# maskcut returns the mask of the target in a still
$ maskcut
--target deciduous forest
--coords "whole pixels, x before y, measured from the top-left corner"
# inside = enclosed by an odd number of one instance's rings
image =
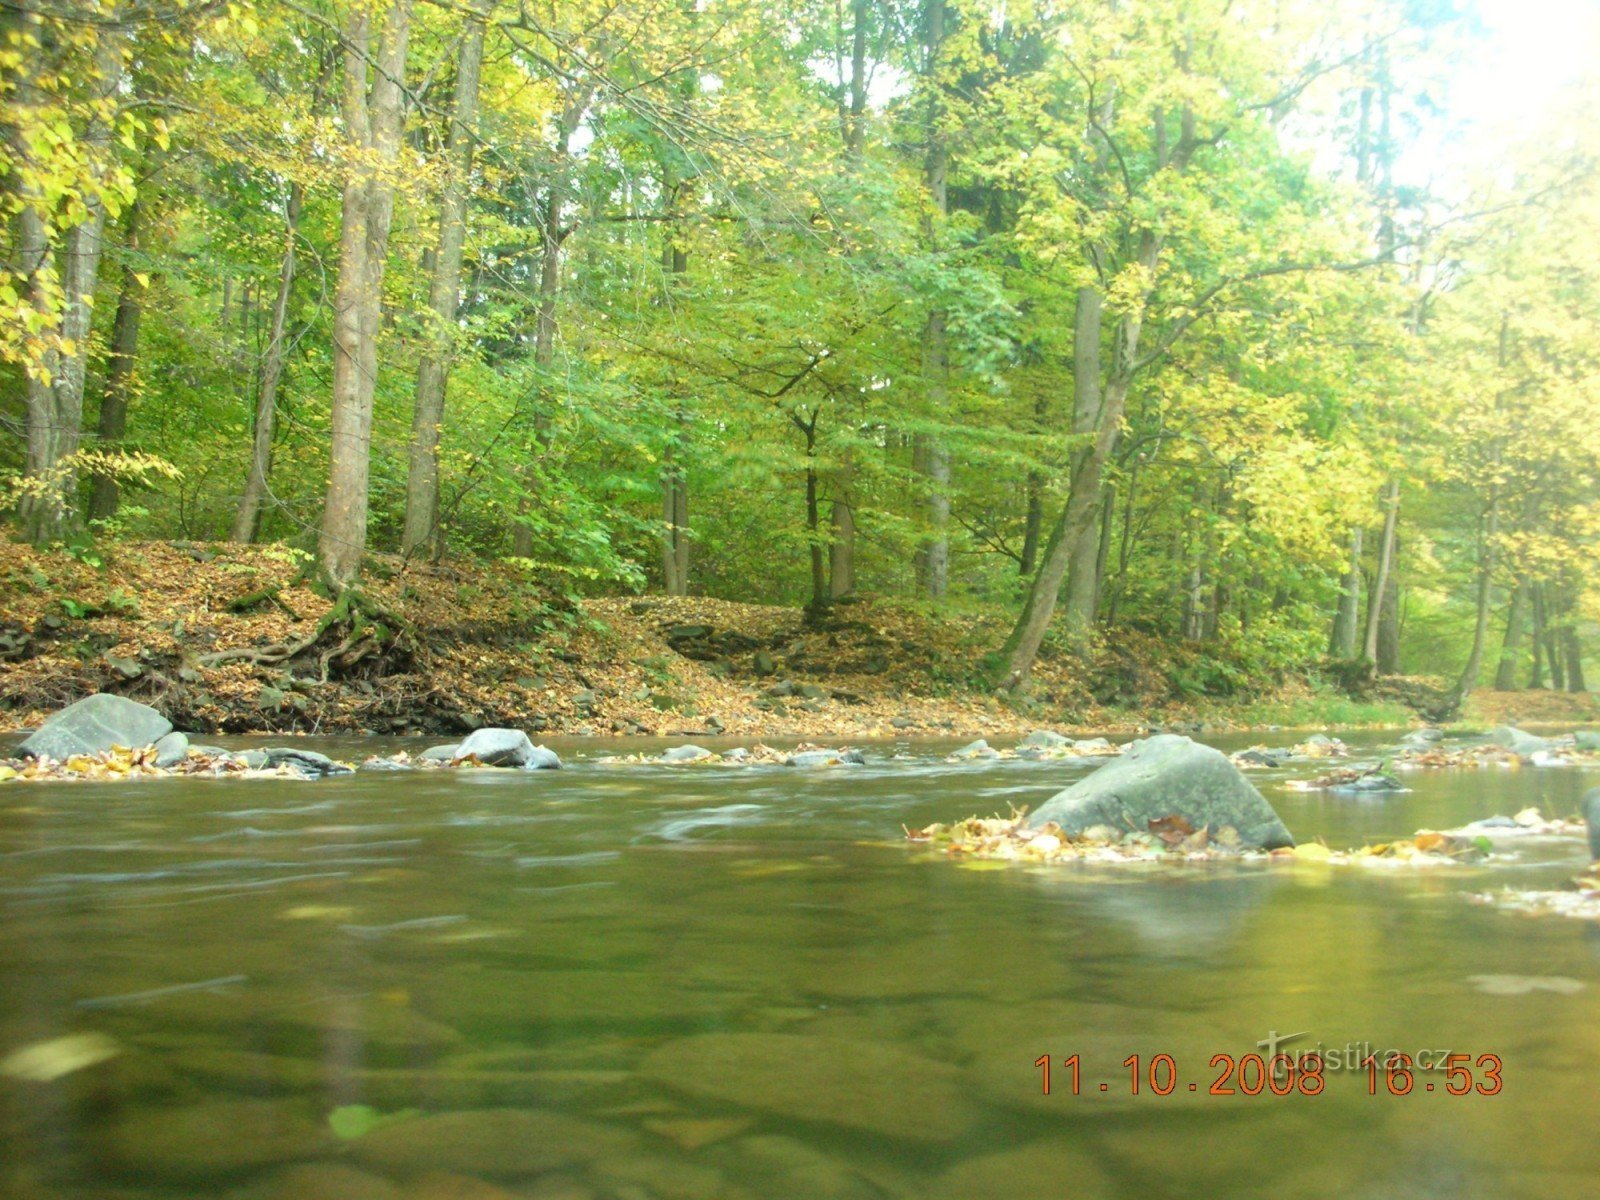
[[[796,607],[818,628],[861,597],[935,617],[983,613],[995,623],[976,686],[1022,696],[1040,656],[1070,657],[1133,635],[1200,648],[1193,688],[1221,694],[1276,672],[1436,676],[1455,705],[1475,687],[1587,690],[1600,614],[1600,189],[1595,87],[1568,87],[1538,125],[1502,143],[1459,128],[1441,99],[1454,63],[1483,37],[1471,9],[1443,0],[1141,0],[975,4],[962,0],[9,0],[1,7],[5,256],[0,281],[0,492],[15,542],[91,556],[154,541],[276,544],[355,614],[366,578],[441,563],[489,563],[571,601],[644,592]]]

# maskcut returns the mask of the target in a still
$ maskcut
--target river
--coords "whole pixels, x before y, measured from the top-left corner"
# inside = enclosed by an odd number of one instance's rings
[[[313,782],[176,778],[133,783],[8,785],[0,794],[0,1057],[0,1194],[16,1200],[209,1196],[581,1200],[1136,1197],[1589,1197],[1599,1176],[1600,928],[1591,922],[1511,915],[1467,898],[1503,886],[1559,888],[1587,859],[1580,838],[1524,839],[1485,865],[1429,869],[1210,864],[1186,868],[965,866],[900,843],[902,827],[1038,804],[1085,769],[1057,762],[945,763],[946,743],[876,744],[857,768],[605,766],[597,758],[664,744],[554,742],[567,771],[365,772]],[[1297,837],[1345,847],[1528,807],[1569,815],[1600,772],[1580,768],[1411,772],[1402,794],[1359,799],[1285,789],[1317,771],[1302,764],[1252,775]],[[1363,1070],[1363,1050],[1452,1057],[1455,1072]],[[1322,1050],[1324,1071],[1262,1076],[1246,1058]],[[306,746],[356,759],[406,743],[323,739]],[[1353,747],[1377,752],[1379,735],[1346,734]]]

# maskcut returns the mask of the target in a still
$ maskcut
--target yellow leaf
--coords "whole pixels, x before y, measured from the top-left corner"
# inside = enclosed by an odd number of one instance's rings
[[[1294,850],[1295,858],[1300,861],[1319,862],[1327,862],[1331,857],[1331,851],[1326,845],[1316,842],[1298,844]]]

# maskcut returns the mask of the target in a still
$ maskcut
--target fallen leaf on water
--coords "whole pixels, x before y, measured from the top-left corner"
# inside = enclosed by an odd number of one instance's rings
[[[1332,851],[1324,844],[1315,842],[1298,844],[1294,849],[1294,855],[1297,860],[1316,862],[1327,862],[1331,857]]]
[[[121,1048],[113,1039],[101,1033],[86,1033],[65,1036],[34,1044],[15,1051],[0,1062],[0,1074],[32,1082],[48,1082],[107,1060],[121,1053]]]

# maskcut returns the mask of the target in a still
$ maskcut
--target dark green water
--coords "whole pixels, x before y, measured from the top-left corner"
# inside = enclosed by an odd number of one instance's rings
[[[313,783],[178,779],[127,785],[7,785],[0,795],[0,1054],[70,1035],[99,1034],[116,1056],[45,1082],[0,1077],[0,1196],[11,1197],[412,1197],[416,1200],[917,1197],[1589,1197],[1600,1169],[1600,930],[1586,922],[1513,917],[1464,899],[1492,887],[1557,887],[1585,858],[1576,838],[1524,842],[1509,863],[1436,872],[1230,866],[1187,870],[967,869],[889,844],[909,825],[1039,803],[1080,772],[1056,763],[943,764],[943,746],[879,747],[865,769],[599,767],[588,760],[618,748],[555,744],[573,768],[563,772],[370,773]],[[1296,834],[1342,846],[1534,806],[1569,814],[1600,773],[1566,769],[1412,773],[1405,796],[1355,801],[1283,790],[1304,768],[1254,776]],[[1446,1095],[1444,1073],[1418,1073],[1410,1095],[1369,1094],[1366,1071],[1327,1072],[1321,1094],[1211,1096],[1214,1055],[1246,1056],[1275,1029],[1310,1047],[1495,1054],[1503,1062],[1500,1094]],[[419,1114],[345,1141],[330,1132],[329,1115],[348,1106]],[[1551,978],[1556,989],[1486,994],[1481,975]],[[1177,1071],[1171,1096],[1150,1093],[1148,1061],[1165,1053]],[[1081,1095],[1071,1095],[1063,1058],[1079,1055]],[[1128,1055],[1141,1054],[1141,1094],[1130,1096]],[[359,758],[373,743],[314,745]],[[1056,1060],[1049,1098],[1034,1060]]]

